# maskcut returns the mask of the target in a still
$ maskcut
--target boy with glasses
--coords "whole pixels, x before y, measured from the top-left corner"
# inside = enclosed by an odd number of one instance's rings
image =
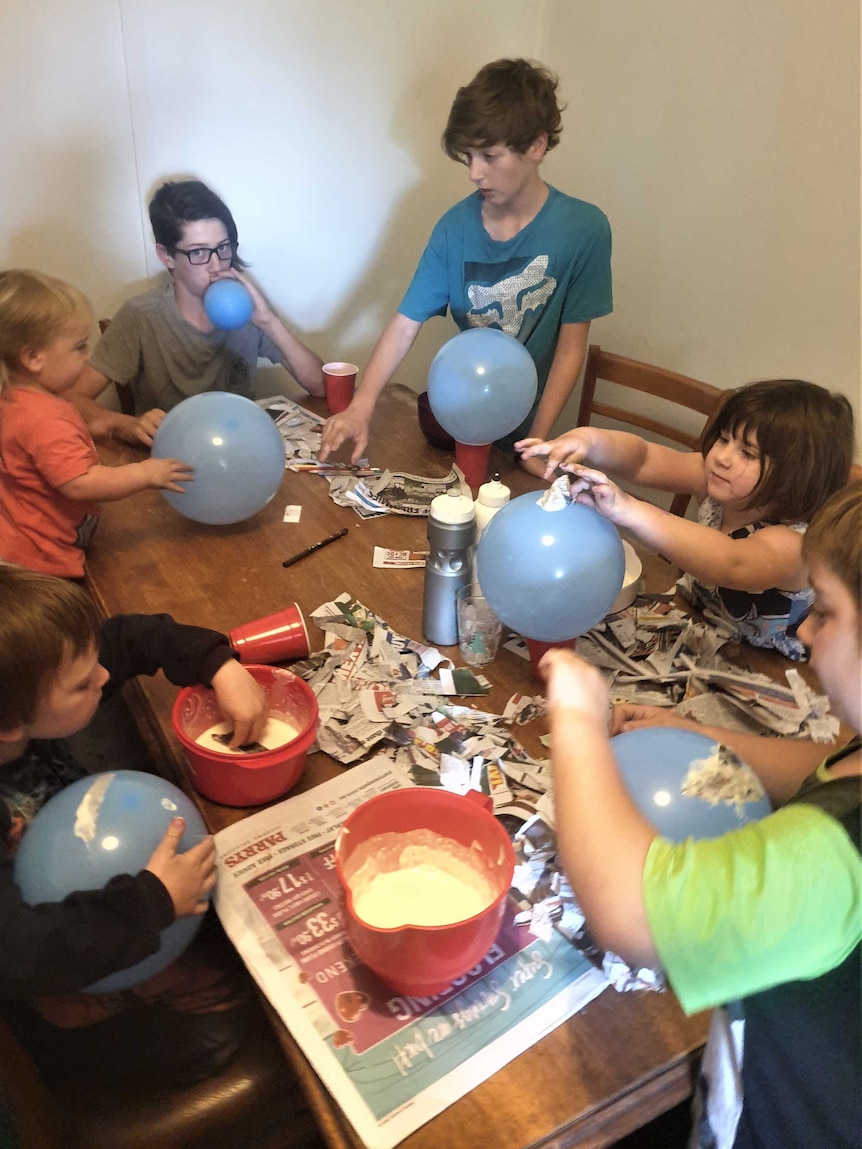
[[[198,180],[163,183],[148,205],[158,258],[169,271],[172,280],[124,303],[95,348],[89,365],[71,396],[94,434],[109,434],[149,445],[164,413],[186,398],[209,390],[225,390],[252,399],[258,357],[282,364],[305,390],[314,395],[323,395],[322,361],[286,328],[254,285],[241,272],[246,265],[238,254],[237,228],[230,210],[212,190]],[[254,307],[250,322],[234,332],[215,329],[204,309],[203,296],[213,281],[225,277],[240,279],[250,293]],[[136,418],[110,413],[93,402],[109,383],[132,384]]]

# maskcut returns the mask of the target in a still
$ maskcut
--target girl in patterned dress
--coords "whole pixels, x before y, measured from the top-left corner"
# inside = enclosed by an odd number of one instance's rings
[[[813,600],[802,555],[802,538],[809,520],[824,502],[848,481],[853,447],[853,413],[847,398],[802,380],[775,380],[749,384],[731,392],[707,428],[700,453],[667,448],[630,433],[579,426],[550,442],[528,439],[516,444],[523,457],[546,457],[545,479],[558,467],[572,475],[571,490],[577,498],[683,569],[680,589],[712,621],[726,626],[736,640],[776,649],[795,661],[806,656],[796,631]],[[605,472],[617,479],[666,491],[692,494],[700,501],[698,523],[675,516],[622,490]]]

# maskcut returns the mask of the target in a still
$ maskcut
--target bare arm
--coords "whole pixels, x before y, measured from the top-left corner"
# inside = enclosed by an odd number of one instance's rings
[[[529,437],[538,440],[546,439],[570,397],[579,377],[585,356],[590,324],[586,323],[561,324],[556,350],[543,393],[529,432]],[[522,458],[521,463],[528,472],[538,475],[544,475],[545,463],[540,457],[531,463]]]
[[[345,411],[331,417],[324,426],[319,457],[323,462],[349,438],[355,443],[351,458],[354,463],[361,458],[367,445],[370,421],[379,395],[400,365],[416,338],[422,324],[398,313],[390,321],[379,338],[351,404]]]
[[[161,409],[153,409],[137,417],[112,411],[95,401],[111,381],[88,364],[73,389],[63,396],[71,401],[83,419],[93,439],[116,439],[138,446],[151,447],[155,433],[165,414]]]
[[[254,285],[246,276],[236,276],[244,282],[251,294],[255,306],[251,321],[260,331],[267,335],[280,351],[282,364],[296,381],[311,395],[322,396],[325,392],[322,370],[323,360],[298,339],[272,310]]]
[[[786,590],[804,589],[808,584],[808,577],[802,558],[802,536],[788,527],[779,525],[766,527],[745,538],[734,539],[713,528],[681,518],[624,492],[599,471],[576,466],[573,470],[572,490],[577,501],[593,507],[617,526],[630,530],[640,541],[704,583],[756,593],[776,587]]]
[[[58,491],[66,497],[78,501],[106,502],[114,501],[150,488],[165,489],[184,494],[184,487],[178,484],[193,481],[193,469],[178,459],[151,458],[141,462],[112,467],[97,464],[84,474],[59,486]]]
[[[608,692],[600,672],[568,651],[550,650],[540,664],[548,679],[548,709],[550,722],[557,838],[563,865],[594,937],[602,947],[617,953],[635,967],[660,965],[649,927],[642,889],[642,876],[646,855],[657,832],[635,807],[624,784],[609,745],[607,727]]]
[[[655,726],[669,726],[693,730],[730,748],[755,771],[774,806],[782,805],[796,793],[804,779],[810,775],[830,751],[830,747],[809,740],[766,737],[703,724],[658,707],[623,704],[614,707],[611,729],[612,734]]]
[[[223,278],[234,278],[242,282],[249,292],[253,303],[253,311],[250,322],[271,340],[280,351],[282,364],[296,381],[309,393],[321,397],[325,392],[322,371],[323,361],[290,332],[272,309],[263,295],[249,277],[231,269]]]
[[[574,428],[553,440],[543,441],[530,437],[515,444],[524,460],[539,458],[547,460],[543,476],[549,480],[557,467],[585,464],[611,474],[618,480],[676,493],[685,492],[701,498],[705,492],[703,459],[699,452],[677,450],[652,443],[634,434],[587,426]]]

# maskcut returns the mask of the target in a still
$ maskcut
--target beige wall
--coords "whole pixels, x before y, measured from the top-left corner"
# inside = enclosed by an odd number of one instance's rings
[[[594,325],[593,337],[610,347],[726,386],[783,372],[811,377],[859,399],[859,106],[858,9],[850,0],[725,0],[718,5],[667,0],[314,0],[37,0],[6,0],[0,8],[0,212],[0,265],[34,265],[79,283],[105,315],[158,271],[144,206],[162,177],[193,172],[213,185],[231,205],[256,279],[293,327],[325,356],[366,361],[379,330],[397,305],[433,223],[446,207],[470,190],[463,170],[446,159],[437,143],[454,90],[488,60],[509,53],[541,58],[559,71],[568,108],[562,145],[546,163],[550,181],[603,207],[614,228],[615,313]],[[434,350],[454,332],[449,320],[429,322],[399,377],[420,388]]]
[[[799,376],[846,393],[854,404],[860,429],[859,8],[854,0],[723,0],[719,5],[672,0],[611,0],[607,4],[551,0],[547,62],[559,71],[568,106],[562,143],[547,165],[549,179],[604,208],[614,228],[614,314],[594,324],[591,335],[606,348],[692,375],[724,388],[758,378]]]

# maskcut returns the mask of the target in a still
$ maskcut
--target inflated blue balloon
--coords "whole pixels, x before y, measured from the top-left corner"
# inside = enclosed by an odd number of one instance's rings
[[[483,445],[501,438],[516,428],[530,412],[537,393],[537,374],[534,361],[524,346],[513,337],[500,330],[492,328],[474,328],[455,335],[438,352],[430,366],[428,380],[428,399],[434,415],[441,426],[461,444]]]
[[[236,330],[246,325],[251,318],[254,308],[252,297],[243,283],[230,277],[214,281],[206,291],[203,300],[204,309],[211,322],[217,327],[224,330]]]
[[[168,828],[172,817],[180,815],[187,823],[177,851],[183,853],[208,835],[202,818],[190,800],[175,786],[159,777],[141,772],[123,770],[84,777],[58,793],[43,806],[24,833],[14,861],[14,877],[23,898],[29,905],[60,901],[74,891],[99,889],[118,874],[135,874],[143,869]],[[203,921],[201,916],[179,918],[162,932],[159,951],[132,966],[114,973],[88,987],[88,992],[108,992],[136,985],[162,970],[186,949]]]
[[[198,522],[223,525],[243,521],[266,506],[279,488],[284,474],[285,458],[284,442],[272,419],[251,400],[226,392],[205,392],[182,401],[168,413],[157,430],[151,452],[155,457],[180,459],[194,468],[194,481],[188,483],[184,493],[161,491],[167,502],[183,515]]]
[[[712,757],[718,749],[718,743],[702,734],[678,728],[651,727],[620,734],[611,740],[611,747],[631,796],[641,812],[663,837],[679,843],[690,837],[698,839],[718,837],[749,822],[761,820],[771,812],[770,800],[764,795],[752,800],[736,803],[723,801],[713,804],[704,798],[682,795],[682,786],[692,764]],[[762,792],[748,767],[740,765],[743,781],[753,780],[755,792]]]
[[[525,637],[551,643],[574,638],[595,626],[609,611],[621,589],[625,568],[625,553],[617,529],[593,509],[575,502],[555,511],[547,511],[538,504],[543,492],[530,492],[509,502],[495,514],[481,536],[476,555],[477,580],[492,610],[502,622]]]

